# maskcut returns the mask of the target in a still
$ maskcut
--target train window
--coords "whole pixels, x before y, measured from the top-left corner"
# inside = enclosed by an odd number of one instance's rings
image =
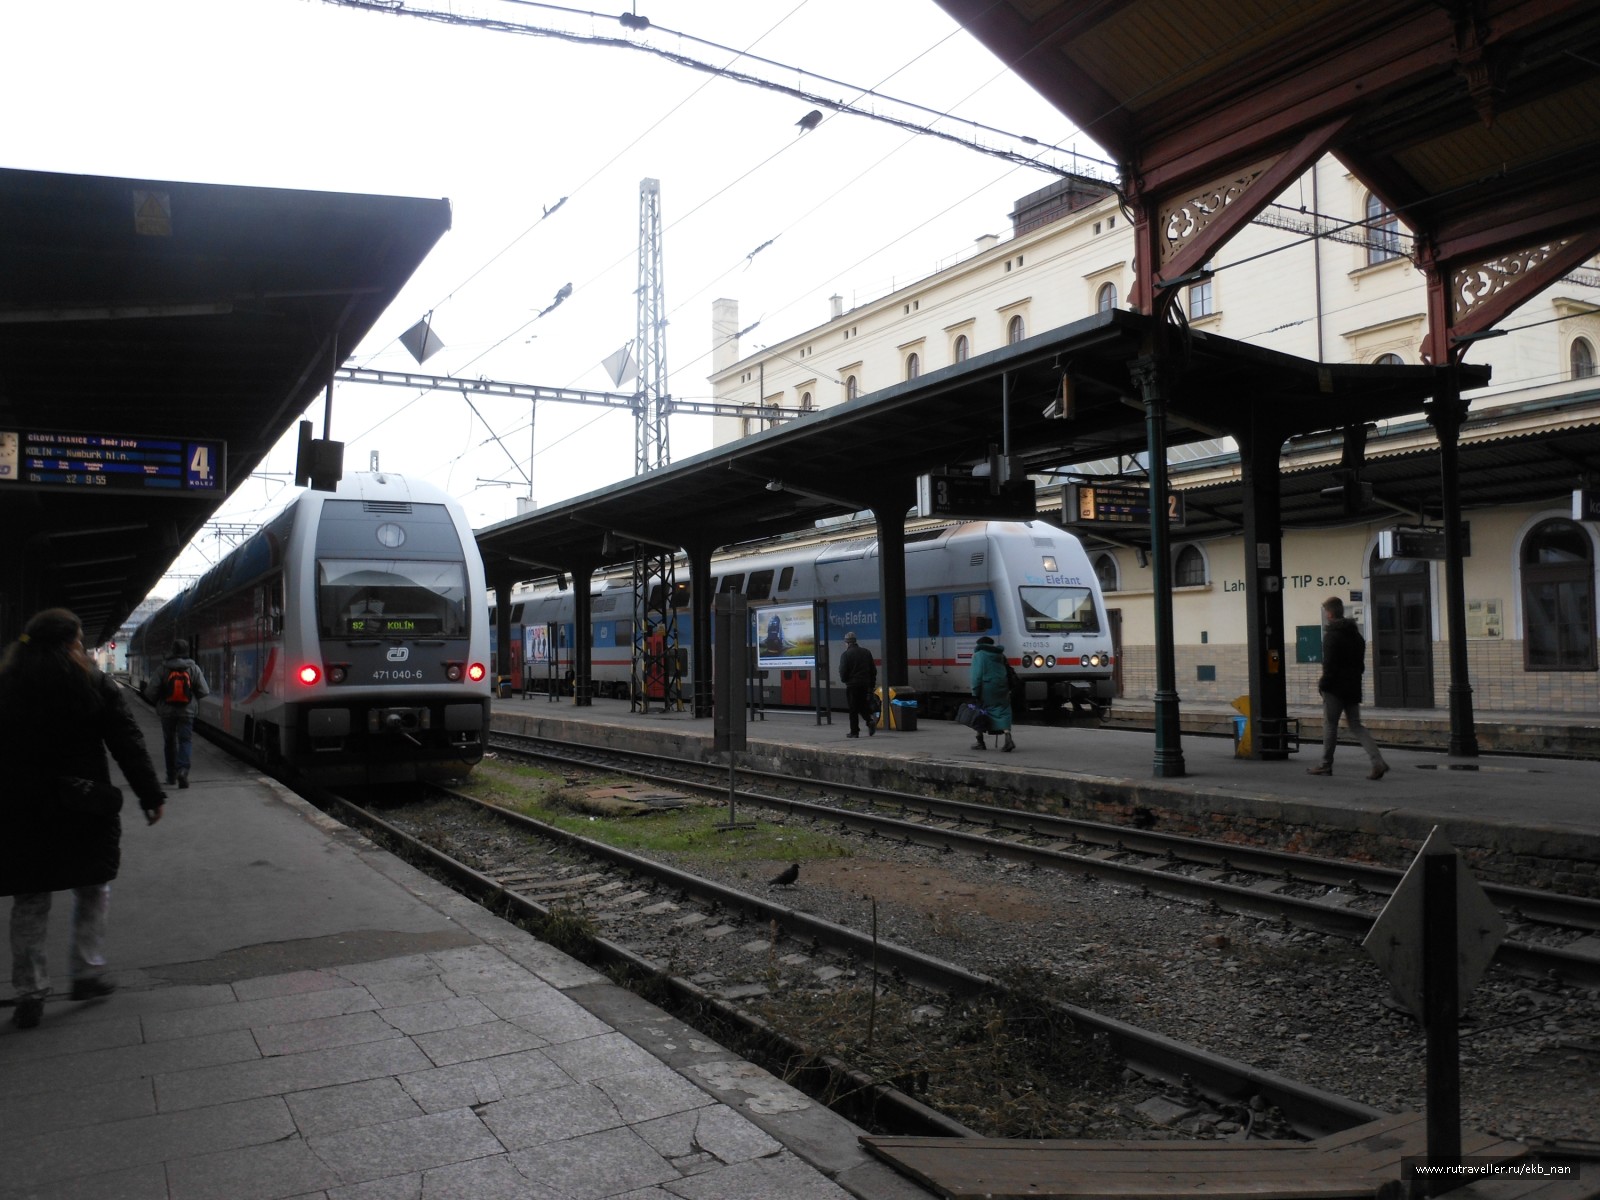
[[[957,634],[983,633],[993,629],[993,621],[988,611],[987,597],[985,593],[954,595],[952,609],[953,632]]]
[[[779,578],[778,589],[780,593],[788,591],[791,587],[793,583],[794,569],[792,566],[788,566],[783,569]]]
[[[752,600],[759,600],[769,598],[771,594],[774,571],[770,569],[751,573],[746,591],[747,597]]]
[[[524,604],[518,603],[511,606],[511,624],[521,624],[523,619]]]
[[[939,595],[926,596],[926,637],[934,638],[939,636],[939,620],[940,612]]]
[[[1029,633],[1097,633],[1100,627],[1091,589],[1080,587],[1042,587],[1026,586],[1019,589],[1025,628]]]
[[[744,573],[733,573],[722,578],[719,594],[740,593],[744,580]]]
[[[463,636],[467,634],[467,589],[464,563],[418,560],[323,558],[317,564],[317,609],[323,637]]]
[[[672,590],[673,604],[673,609],[682,609],[687,607],[690,599],[690,584],[685,581],[674,581]]]
[[[632,644],[634,635],[634,622],[630,620],[619,620],[615,622],[614,635],[614,645],[621,646]]]

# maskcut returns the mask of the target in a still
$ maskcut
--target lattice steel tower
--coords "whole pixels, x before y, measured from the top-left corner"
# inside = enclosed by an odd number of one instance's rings
[[[638,390],[635,396],[636,434],[636,476],[670,464],[665,333],[666,324],[662,262],[662,231],[659,180],[647,178],[640,183],[639,248],[636,343]],[[647,712],[654,700],[665,708],[681,710],[683,665],[677,637],[675,563],[672,548],[636,545],[633,576],[634,611],[632,707]]]

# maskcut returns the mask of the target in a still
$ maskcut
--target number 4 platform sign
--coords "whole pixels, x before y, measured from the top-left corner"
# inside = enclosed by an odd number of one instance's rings
[[[109,494],[136,491],[144,494],[188,497],[225,495],[226,442],[221,440],[106,433],[0,431],[0,487],[24,490],[101,490]]]

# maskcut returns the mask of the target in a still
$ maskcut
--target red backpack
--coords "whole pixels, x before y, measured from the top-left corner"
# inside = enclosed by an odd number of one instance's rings
[[[182,667],[174,667],[168,671],[165,677],[162,690],[162,698],[165,703],[177,705],[188,705],[193,697],[193,682],[189,671]]]

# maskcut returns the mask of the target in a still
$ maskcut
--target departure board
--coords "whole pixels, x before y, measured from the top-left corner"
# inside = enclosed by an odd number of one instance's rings
[[[47,431],[0,431],[0,487],[78,490],[184,496],[225,495],[225,441],[142,435]]]

